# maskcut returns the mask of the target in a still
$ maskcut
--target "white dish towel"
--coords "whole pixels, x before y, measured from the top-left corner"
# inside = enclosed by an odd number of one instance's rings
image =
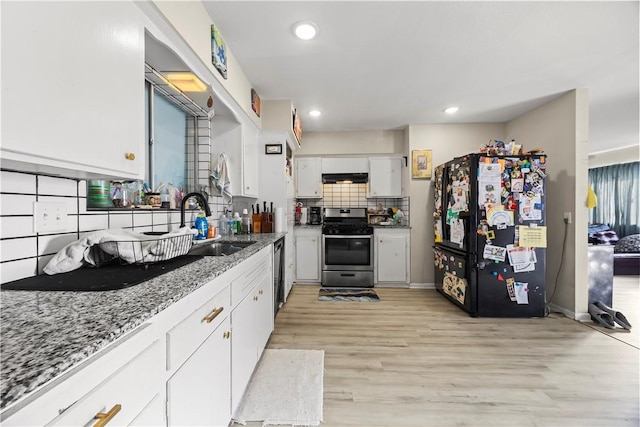
[[[232,199],[232,190],[230,178],[228,157],[224,153],[220,153],[217,164],[212,168],[211,178],[213,182],[213,190],[217,195],[222,196],[225,203],[231,203]]]
[[[118,256],[125,262],[129,263],[140,262],[155,262],[169,259],[168,253],[174,256],[183,255],[190,249],[189,245],[174,246],[173,242],[178,243],[182,241],[168,239],[172,237],[188,234],[192,234],[190,228],[184,227],[176,231],[159,236],[148,236],[134,231],[119,229],[108,229],[88,234],[82,238],[65,246],[51,259],[44,269],[45,274],[51,275],[73,271],[87,264],[96,265],[96,261],[93,257],[90,248],[95,245],[100,245],[101,250],[111,255]],[[163,239],[168,244],[157,245],[158,239]],[[182,249],[182,253],[177,253],[175,249]]]

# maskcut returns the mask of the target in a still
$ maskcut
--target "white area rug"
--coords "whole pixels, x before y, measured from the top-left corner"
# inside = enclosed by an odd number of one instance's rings
[[[323,390],[324,350],[306,350],[266,349],[258,366],[252,377],[244,397],[234,418],[234,422],[241,423],[255,421],[262,421],[264,426],[318,426],[323,418]]]

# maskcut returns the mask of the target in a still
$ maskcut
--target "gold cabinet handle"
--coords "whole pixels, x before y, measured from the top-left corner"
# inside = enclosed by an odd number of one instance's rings
[[[93,417],[99,421],[94,424],[94,427],[102,427],[106,425],[116,414],[120,412],[122,405],[120,404],[115,404],[109,411],[105,413],[99,412]]]
[[[261,295],[265,292],[262,290],[263,289],[259,290],[259,294]]]
[[[210,323],[223,311],[223,307],[222,307],[215,309],[213,312],[203,318],[203,321],[207,321],[205,322]]]
[[[258,301],[258,297],[256,296],[255,295],[253,299],[255,300],[253,301]]]
[[[135,160],[135,154],[130,152],[131,153],[125,153],[125,158],[128,160]]]
[[[228,339],[230,338],[230,333],[231,332],[227,331],[223,333],[223,338]]]

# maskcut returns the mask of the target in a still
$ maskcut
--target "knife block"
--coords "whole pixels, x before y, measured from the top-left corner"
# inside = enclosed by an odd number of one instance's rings
[[[252,221],[253,233],[261,233],[262,231],[261,225],[262,217],[260,214],[253,214],[252,217]]]
[[[272,214],[264,213],[263,212],[262,217],[261,229],[263,233],[271,233],[273,230]]]

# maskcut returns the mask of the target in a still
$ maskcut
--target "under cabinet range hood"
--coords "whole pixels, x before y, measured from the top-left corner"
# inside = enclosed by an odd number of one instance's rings
[[[368,173],[331,173],[329,174],[322,174],[322,180],[323,184],[330,184],[353,183],[368,183]]]

